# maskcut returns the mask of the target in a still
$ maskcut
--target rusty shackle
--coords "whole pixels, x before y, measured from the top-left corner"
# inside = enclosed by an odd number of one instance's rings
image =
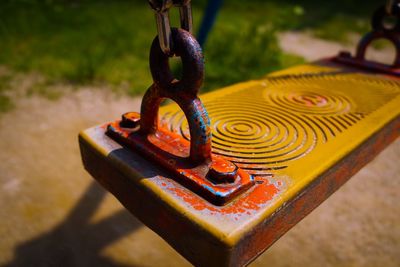
[[[392,7],[389,12],[387,6],[382,6],[376,10],[372,18],[371,25],[372,23],[372,31],[368,33],[362,38],[357,47],[356,54],[356,59],[363,61],[365,60],[366,51],[370,44],[374,41],[378,39],[385,39],[391,42],[395,47],[396,53],[395,58],[392,65],[393,68],[400,68],[400,8],[398,3],[394,3],[397,1],[388,1],[392,3]],[[392,28],[388,28],[385,24],[384,21],[386,17],[393,17],[396,19],[395,23]]]
[[[215,205],[223,205],[254,185],[255,178],[234,163],[218,155],[212,153],[210,120],[206,110],[197,95],[203,83],[204,77],[204,59],[201,47],[189,31],[182,28],[171,28],[167,25],[170,32],[169,38],[171,46],[169,52],[165,53],[165,35],[159,35],[153,40],[150,52],[150,68],[153,80],[153,84],[147,90],[142,100],[141,113],[129,112],[122,115],[122,119],[108,124],[106,134],[121,144],[125,145],[144,156],[153,162],[169,170],[176,181]],[[165,99],[170,99],[177,103],[185,116],[190,130],[190,143],[182,136],[159,124],[158,115],[160,104]],[[180,3],[188,8],[191,0],[149,0],[156,12],[166,14],[171,4]],[[180,57],[182,64],[182,78],[179,80],[174,77],[170,69],[169,59],[173,56]]]
[[[210,121],[207,113],[201,101],[197,96],[198,91],[202,85],[204,77],[204,60],[201,48],[197,41],[190,33],[182,29],[171,28],[171,35],[174,45],[171,54],[180,57],[183,65],[182,80],[176,80],[171,72],[169,65],[169,55],[165,54],[161,49],[158,37],[155,38],[151,46],[150,59],[150,68],[154,83],[146,92],[143,98],[141,108],[140,130],[142,134],[146,135],[156,133],[158,126],[158,110],[161,102],[167,98],[172,100],[177,103],[184,113],[188,122],[190,133],[190,154],[189,158],[192,163],[200,164],[211,161],[211,136]]]

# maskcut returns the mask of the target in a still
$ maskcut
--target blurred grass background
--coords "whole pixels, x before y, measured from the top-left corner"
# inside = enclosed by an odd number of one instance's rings
[[[46,95],[45,85],[61,83],[78,84],[103,84],[132,95],[143,93],[152,82],[148,66],[148,57],[150,45],[156,34],[154,16],[146,0],[1,0],[0,4],[0,65],[17,72],[34,72],[44,76],[46,82],[34,90]],[[204,48],[206,61],[206,79],[203,92],[240,81],[257,78],[268,72],[303,62],[303,58],[283,53],[279,47],[276,33],[289,30],[310,31],[317,37],[343,42],[347,41],[348,33],[362,33],[369,30],[369,18],[380,2],[370,0],[362,1],[340,0],[325,2],[306,0],[293,1],[285,0],[252,0],[248,1],[236,0],[225,0],[214,27]],[[4,94],[10,77],[2,75],[0,79],[0,111],[12,108],[12,101]],[[193,0],[194,26],[197,33],[207,0]],[[178,25],[178,12],[174,9],[171,15],[172,25]]]

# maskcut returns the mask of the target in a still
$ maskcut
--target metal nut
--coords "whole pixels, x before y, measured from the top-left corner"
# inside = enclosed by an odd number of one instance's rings
[[[128,112],[122,115],[122,119],[120,123],[120,126],[124,128],[135,128],[139,126],[140,124],[140,117],[139,113],[133,112]]]
[[[219,163],[213,162],[207,174],[207,178],[213,182],[217,184],[226,183],[234,183],[237,176],[238,167],[233,163],[231,162],[226,162],[226,160],[223,164]]]

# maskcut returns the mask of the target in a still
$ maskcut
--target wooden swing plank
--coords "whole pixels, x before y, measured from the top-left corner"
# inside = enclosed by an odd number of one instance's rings
[[[202,100],[210,115],[213,132],[213,153],[224,157],[255,176],[256,185],[225,206],[215,206],[176,182],[169,173],[132,151],[123,147],[105,135],[105,126],[101,125],[81,132],[79,138],[84,167],[133,214],[163,238],[182,255],[196,266],[242,266],[253,260],[299,221],[327,198],[356,172],[375,157],[378,153],[400,135],[400,79],[388,75],[369,73],[335,64],[327,60],[274,73],[260,80],[245,82],[203,95]],[[162,124],[189,139],[187,126],[182,113],[176,105],[169,105],[160,110]]]

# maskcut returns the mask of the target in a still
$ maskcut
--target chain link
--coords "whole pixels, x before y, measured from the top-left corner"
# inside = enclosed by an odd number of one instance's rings
[[[156,21],[158,36],[160,44],[161,49],[165,54],[170,55],[171,51],[171,29],[169,17],[169,9],[174,6],[179,7],[180,17],[180,27],[188,32],[192,33],[192,19],[191,0],[148,0],[150,5],[155,12]]]

